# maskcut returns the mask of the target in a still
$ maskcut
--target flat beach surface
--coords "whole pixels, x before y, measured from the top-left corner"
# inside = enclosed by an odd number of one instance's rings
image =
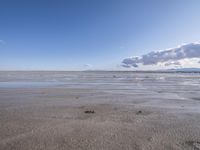
[[[102,72],[97,72],[0,72],[0,150],[200,150],[200,73],[170,73],[136,72]]]

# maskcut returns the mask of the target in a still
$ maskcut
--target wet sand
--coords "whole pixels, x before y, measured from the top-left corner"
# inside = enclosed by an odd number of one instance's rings
[[[118,72],[0,72],[0,149],[3,150],[105,150],[172,150],[200,150],[200,74],[196,73],[162,73]]]

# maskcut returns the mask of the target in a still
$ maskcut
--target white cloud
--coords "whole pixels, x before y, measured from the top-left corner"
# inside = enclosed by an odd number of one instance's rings
[[[178,66],[182,64],[179,61],[179,60],[196,58],[200,58],[200,43],[191,43],[189,44],[182,45],[178,47],[165,50],[161,51],[153,51],[149,53],[143,55],[139,57],[133,57],[127,58],[122,61],[122,66],[129,67],[133,67],[137,68],[140,65],[144,65],[142,66],[149,65],[156,65],[159,63],[165,63],[165,66],[168,66],[173,65]]]

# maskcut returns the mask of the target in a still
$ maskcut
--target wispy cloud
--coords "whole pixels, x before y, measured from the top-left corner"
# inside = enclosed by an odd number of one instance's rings
[[[5,44],[7,43],[3,40],[0,40],[0,44]]]
[[[89,68],[93,67],[92,66],[91,64],[84,64],[84,67]]]
[[[123,63],[122,65],[121,63],[121,66],[127,68],[131,68],[131,66]]]
[[[200,43],[192,43],[188,44],[182,45],[178,47],[165,50],[161,51],[153,51],[151,52],[138,57],[133,57],[127,58],[122,61],[122,66],[127,68],[128,67],[138,67],[139,64],[146,65],[155,65],[159,63],[164,63],[166,62],[165,66],[174,65],[179,65],[181,64],[177,61],[187,58],[200,58]],[[169,62],[170,61],[172,62]]]

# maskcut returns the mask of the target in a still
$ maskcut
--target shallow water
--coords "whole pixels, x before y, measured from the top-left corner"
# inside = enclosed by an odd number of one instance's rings
[[[163,86],[169,90],[176,86],[176,87],[180,86],[185,87],[189,86],[200,88],[200,73],[193,74],[195,73],[153,73],[131,72],[58,72],[54,71],[50,72],[41,72],[37,71],[33,72],[12,72],[0,72],[0,88],[32,88],[53,87],[57,87],[84,88],[82,87],[88,88],[121,89],[147,89],[145,88],[159,89],[163,87]]]
[[[34,82],[26,81],[28,82],[22,81],[11,81],[9,82],[0,82],[0,88],[36,88],[51,87],[55,87],[63,85],[65,83],[57,82]]]

